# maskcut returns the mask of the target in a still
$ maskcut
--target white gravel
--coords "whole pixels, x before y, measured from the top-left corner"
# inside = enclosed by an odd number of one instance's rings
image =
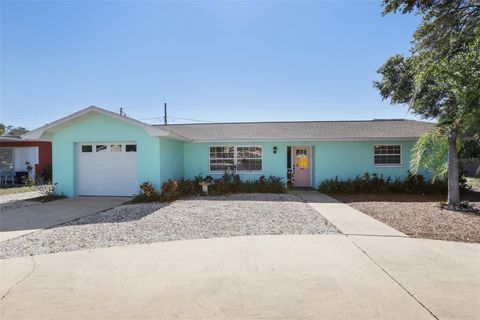
[[[0,212],[11,210],[24,207],[28,207],[38,205],[42,203],[36,201],[32,201],[31,199],[39,197],[43,194],[37,191],[32,191],[30,192],[26,192],[0,195]]]
[[[66,251],[133,244],[175,240],[249,235],[282,234],[336,234],[338,230],[294,194],[236,194],[225,197],[202,197],[176,201],[170,204],[164,203],[154,203],[125,205],[103,212],[84,217],[59,226],[37,232],[1,243],[0,254],[1,259],[20,256],[34,255]]]

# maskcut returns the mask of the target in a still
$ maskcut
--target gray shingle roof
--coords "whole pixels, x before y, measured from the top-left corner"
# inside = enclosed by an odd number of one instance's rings
[[[311,141],[334,140],[373,140],[416,139],[423,133],[434,126],[434,123],[410,120],[397,119],[391,120],[351,121],[319,121],[297,122],[269,122],[247,123],[220,123],[159,125],[163,129],[193,141],[201,142],[226,141]]]

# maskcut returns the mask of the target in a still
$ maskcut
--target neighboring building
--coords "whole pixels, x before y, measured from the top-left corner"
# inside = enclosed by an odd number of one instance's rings
[[[39,128],[23,136],[27,139],[47,139],[53,142],[53,177],[59,191],[68,196],[85,195],[131,195],[137,192],[139,183],[148,181],[158,188],[169,179],[191,179],[198,175],[219,177],[226,171],[235,171],[245,180],[272,175],[281,177],[286,181],[291,170],[293,187],[316,187],[323,180],[329,178],[353,178],[366,172],[373,172],[393,177],[405,177],[408,172],[411,149],[420,135],[432,127],[432,123],[408,120],[336,121],[236,123],[164,125],[151,125],[92,106]]]
[[[20,137],[14,136],[0,136],[0,174],[2,178],[1,184],[11,183],[11,175],[16,176],[18,183],[20,177],[26,175],[27,171],[27,163],[28,161],[33,168],[31,174],[31,178],[35,174],[40,174],[46,168],[52,164],[52,143],[49,141],[29,140],[25,140]]]

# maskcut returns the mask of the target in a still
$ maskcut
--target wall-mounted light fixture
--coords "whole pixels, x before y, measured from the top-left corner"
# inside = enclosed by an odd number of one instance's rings
[[[277,146],[274,146],[273,149],[273,153],[276,154],[278,149]]]

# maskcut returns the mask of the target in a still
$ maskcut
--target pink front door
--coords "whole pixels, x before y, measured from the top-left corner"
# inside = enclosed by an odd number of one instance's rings
[[[291,155],[292,159],[293,187],[311,187],[311,147],[292,147]]]

